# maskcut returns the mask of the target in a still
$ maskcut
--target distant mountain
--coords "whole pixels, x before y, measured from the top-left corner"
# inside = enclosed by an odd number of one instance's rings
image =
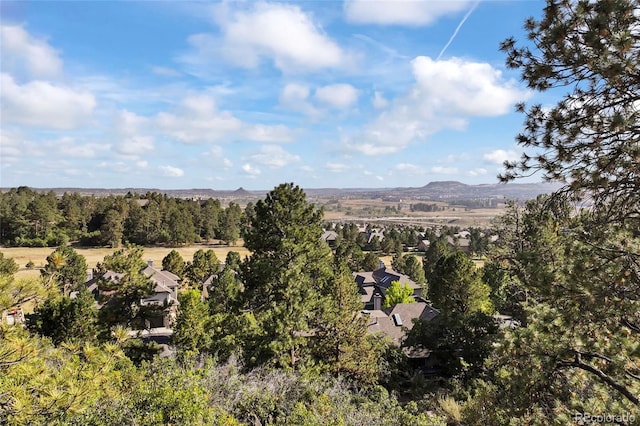
[[[522,183],[470,185],[455,181],[434,181],[420,187],[380,188],[304,188],[308,196],[314,198],[360,198],[409,199],[443,201],[492,199],[516,199],[523,200],[535,198],[539,194],[549,193],[559,188],[560,184],[540,183]],[[145,194],[150,191],[165,194],[173,197],[203,199],[211,198],[228,199],[257,199],[265,196],[268,190],[254,191],[248,191],[241,187],[235,190],[192,189],[167,190],[143,188],[125,188],[117,189],[95,188],[33,188],[38,191],[46,191],[53,190],[56,194],[61,195],[65,192],[75,192],[85,195],[105,196],[110,195]],[[0,190],[7,191],[8,187]]]
[[[231,193],[233,196],[242,197],[252,196],[253,194],[241,187]]]
[[[424,189],[435,190],[443,189],[462,188],[468,187],[469,185],[456,181],[436,181],[434,182],[430,182],[423,187]]]

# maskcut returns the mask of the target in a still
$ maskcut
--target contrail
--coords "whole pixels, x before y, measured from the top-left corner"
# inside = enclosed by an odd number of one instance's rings
[[[458,25],[450,38],[437,57],[436,60],[439,60],[449,46],[457,35],[459,31],[463,25],[477,7],[481,0],[477,0],[473,5],[471,8],[465,15]]]

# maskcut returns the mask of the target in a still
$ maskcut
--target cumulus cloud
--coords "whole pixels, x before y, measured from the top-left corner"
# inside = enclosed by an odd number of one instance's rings
[[[345,64],[347,57],[339,45],[326,35],[322,28],[313,21],[312,17],[297,5],[261,2],[259,3],[223,3],[213,7],[215,21],[221,32],[220,37],[209,34],[196,34],[189,37],[188,41],[195,50],[195,56],[207,60],[221,57],[238,66],[246,68],[254,68],[260,65],[264,59],[271,61],[276,68],[286,72],[340,67]]]
[[[288,142],[292,140],[292,132],[285,125],[267,125],[244,122],[236,117],[229,111],[219,111],[215,101],[209,94],[194,94],[183,99],[177,111],[171,112],[160,112],[155,118],[155,123],[160,131],[170,137],[186,144],[226,142],[236,139],[245,139],[258,142]]]
[[[159,166],[159,170],[160,170],[163,176],[170,177],[180,177],[184,176],[184,171],[180,168],[168,165],[164,166]]]
[[[104,144],[79,140],[72,137],[66,136],[57,139],[46,141],[41,144],[45,151],[60,158],[94,158],[110,148],[109,144]]]
[[[249,163],[245,163],[242,167],[242,170],[249,175],[254,176],[261,174],[261,170],[253,166]]]
[[[286,151],[279,145],[266,145],[261,147],[259,152],[250,156],[253,162],[273,168],[280,168],[290,164],[295,163],[300,161],[300,156],[292,154]]]
[[[255,142],[290,142],[293,138],[291,130],[287,127],[283,125],[273,125],[253,124],[245,125],[245,129],[243,132],[244,137]]]
[[[374,93],[374,97],[372,101],[372,105],[373,105],[375,109],[383,109],[387,107],[388,106],[388,102],[380,92],[376,91]]]
[[[347,0],[344,4],[344,11],[346,19],[350,22],[360,24],[395,25],[421,26],[430,25],[442,17],[458,13],[466,9],[471,2],[462,0],[454,1],[417,1],[395,0],[380,0],[376,1],[364,0]]]
[[[399,152],[415,141],[425,140],[430,135],[444,129],[462,130],[466,127],[468,118],[480,116],[495,116],[506,114],[514,104],[527,98],[529,93],[520,89],[514,80],[504,80],[500,70],[495,69],[489,64],[469,61],[457,58],[439,61],[435,61],[427,57],[421,56],[412,60],[412,65],[415,82],[407,94],[395,99],[391,107],[383,112],[372,122],[365,126],[361,133],[349,137],[345,144],[348,148],[366,155],[378,155]]]
[[[408,163],[400,163],[395,166],[396,170],[402,171],[413,175],[422,174],[426,173],[424,167]]]
[[[325,164],[325,168],[330,171],[333,172],[337,173],[339,172],[343,172],[350,169],[351,168],[349,165],[345,164],[332,162],[329,162]]]
[[[426,97],[427,106],[433,108],[443,108],[451,113],[478,116],[494,116],[504,114],[510,111],[516,102],[526,97],[526,93],[519,89],[515,80],[504,81],[501,71],[486,63],[471,62],[458,58],[437,61],[425,56],[419,56],[412,61],[414,75],[420,93]]]
[[[215,142],[225,138],[229,133],[241,130],[242,122],[227,111],[218,111],[215,102],[209,95],[193,95],[183,99],[180,111],[176,113],[160,112],[156,118],[156,123],[161,131],[171,137],[185,143],[200,143]]]
[[[431,172],[435,174],[458,174],[460,170],[456,169],[458,168],[452,167],[435,166],[431,168]]]
[[[512,150],[497,149],[488,153],[484,154],[483,158],[486,162],[494,164],[502,164],[506,161],[516,161],[519,157],[518,153]]]
[[[311,116],[316,116],[321,112],[309,101],[310,93],[310,88],[305,85],[297,83],[287,83],[282,90],[279,97],[279,101],[281,106],[288,109],[301,112],[302,113]]]
[[[114,129],[118,142],[113,147],[114,151],[120,155],[133,160],[137,160],[142,156],[152,153],[155,150],[154,137],[148,134],[150,122],[148,118],[141,116],[127,110],[122,110],[117,114],[114,124]]]
[[[475,168],[471,170],[466,173],[471,176],[479,176],[487,174],[487,170],[484,168]]]
[[[315,98],[319,101],[334,108],[343,109],[350,107],[357,102],[358,96],[358,92],[356,88],[349,84],[333,84],[317,88],[315,92]]]
[[[0,85],[2,89],[0,93],[2,117],[3,123],[13,123],[31,126],[58,129],[70,129],[78,126],[90,118],[96,106],[96,99],[90,92],[75,90],[69,87],[36,80],[22,85],[17,84],[9,74],[3,73],[0,76]]]
[[[2,59],[3,69],[19,73],[26,72],[31,78],[48,78],[55,77],[61,74],[62,70],[62,61],[59,57],[58,52],[44,40],[33,37],[21,26],[17,25],[0,25],[0,38],[2,41],[2,49],[0,49]]]

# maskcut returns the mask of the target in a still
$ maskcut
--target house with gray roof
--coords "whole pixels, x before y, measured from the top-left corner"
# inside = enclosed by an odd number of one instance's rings
[[[423,289],[422,286],[413,281],[408,276],[382,266],[382,267],[374,271],[368,272],[358,272],[353,274],[365,309],[379,309],[377,302],[383,303],[386,293],[392,282],[397,281],[403,286],[406,285],[413,289],[413,297],[421,297]]]
[[[155,268],[152,261],[149,261],[146,267],[139,271],[148,277],[154,285],[153,293],[141,299],[140,306],[157,306],[163,308],[161,317],[150,319],[145,328],[157,328],[159,327],[170,328],[177,317],[178,291],[180,278],[176,275],[168,271]],[[100,288],[99,281],[108,281],[117,286],[125,274],[108,270],[102,274],[93,277],[85,283],[85,287],[93,296],[100,309],[100,301],[118,290],[105,290]]]
[[[424,301],[420,300],[415,303],[405,303],[399,304],[384,310],[365,310],[361,312],[369,317],[367,328],[368,333],[388,338],[396,344],[400,345],[408,332],[413,328],[415,319],[430,321],[438,315],[439,311]]]

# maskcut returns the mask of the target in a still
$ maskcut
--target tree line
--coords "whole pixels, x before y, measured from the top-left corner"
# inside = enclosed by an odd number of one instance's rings
[[[250,203],[244,211],[238,204],[232,202],[224,208],[217,199],[191,200],[170,197],[159,193],[135,194],[102,197],[84,196],[77,193],[65,193],[59,198],[53,191],[39,192],[27,187],[18,187],[0,193],[0,244],[7,246],[20,246],[57,247],[73,241],[85,246],[102,246],[119,247],[124,244],[152,245],[161,244],[180,245],[189,244],[203,240],[218,239],[232,245],[239,239],[242,228],[245,224],[246,212],[253,207]]]

